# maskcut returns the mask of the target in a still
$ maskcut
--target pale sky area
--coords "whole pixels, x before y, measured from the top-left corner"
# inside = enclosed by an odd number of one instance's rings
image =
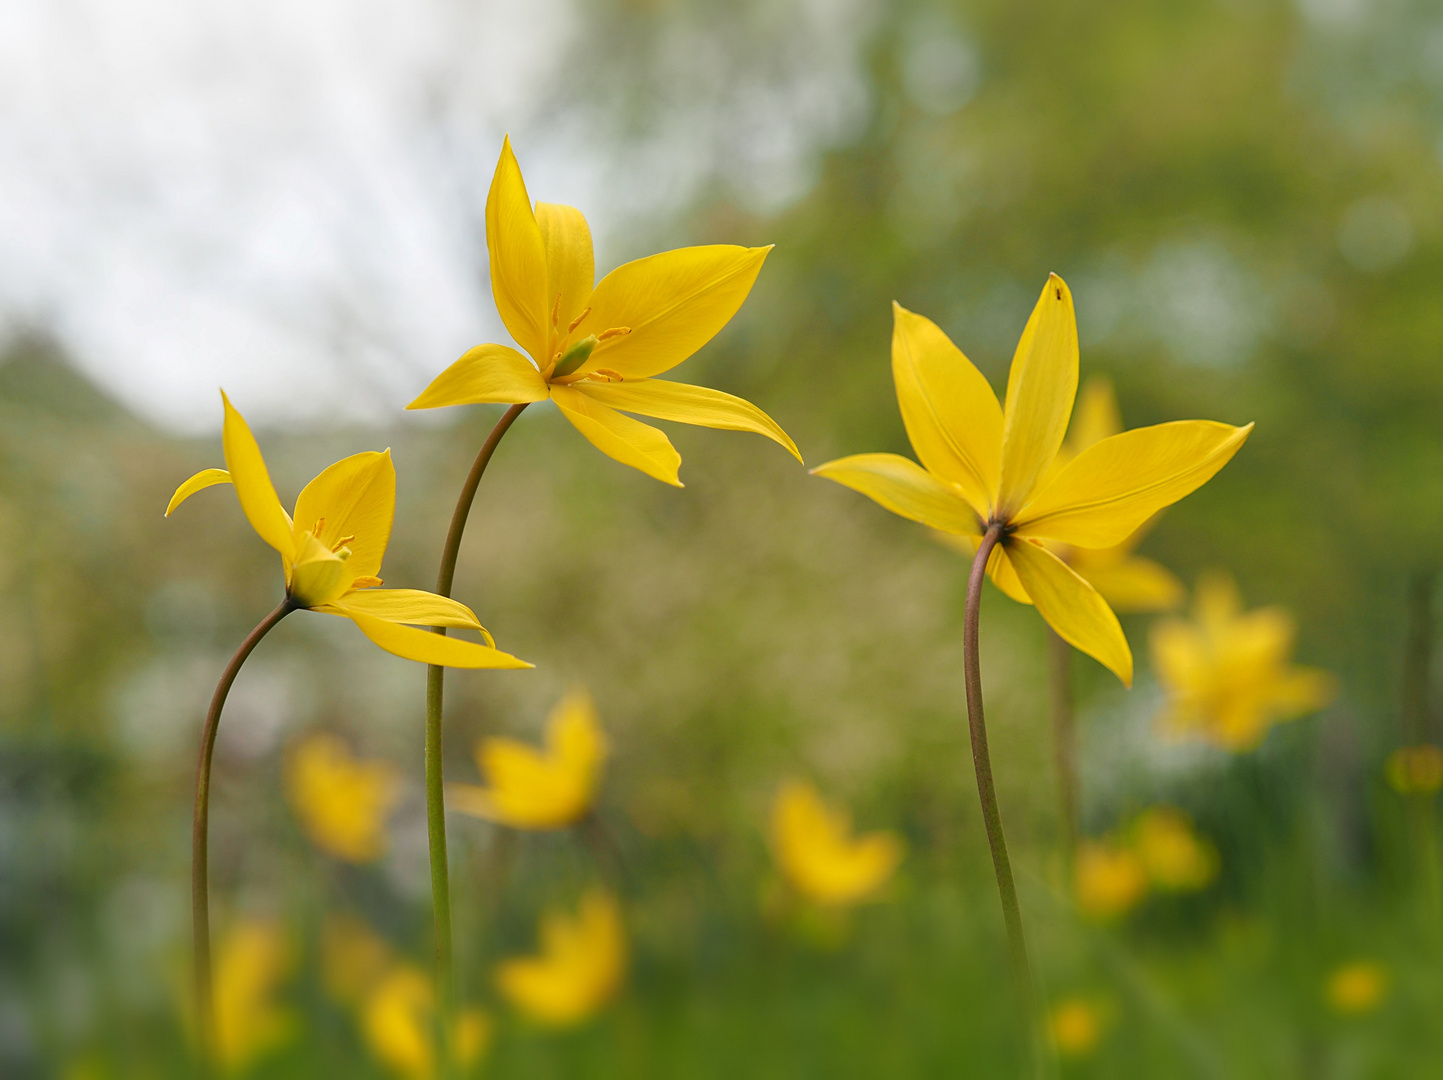
[[[567,0],[344,0],[220,2],[216,0],[11,0],[0,7],[0,331],[39,327],[57,338],[81,367],[128,405],[173,429],[199,431],[218,424],[218,385],[261,420],[385,417],[470,345],[504,337],[486,286],[481,210],[503,132],[511,131],[533,197],[585,207],[598,237],[598,271],[607,270],[610,227],[641,211],[661,216],[684,205],[702,179],[739,160],[755,201],[775,206],[805,191],[814,150],[847,134],[865,114],[865,92],[854,67],[866,20],[859,2],[781,4],[791,51],[749,85],[705,44],[706,28],[666,45],[693,91],[667,106],[628,162],[618,163],[582,120],[558,112],[577,26]],[[720,136],[722,112],[748,135],[742,156]],[[715,90],[700,119],[678,115]]]

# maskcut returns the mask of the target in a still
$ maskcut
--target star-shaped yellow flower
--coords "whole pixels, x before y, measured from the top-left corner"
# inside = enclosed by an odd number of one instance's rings
[[[545,751],[514,739],[499,737],[485,739],[476,748],[477,766],[491,786],[484,788],[467,784],[451,784],[448,789],[451,808],[521,829],[555,829],[570,826],[590,811],[608,750],[590,694],[578,690],[562,698],[548,719]]]
[[[536,956],[509,959],[498,966],[495,977],[498,988],[507,999],[537,1022],[551,1027],[567,1027],[583,1022],[608,1003],[619,989],[626,969],[627,947],[620,911],[614,897],[600,889],[585,894],[574,917],[560,911],[547,912],[540,925],[541,953]]]
[[[683,248],[643,258],[616,268],[595,285],[592,239],[585,217],[572,206],[531,202],[508,138],[504,144],[487,200],[486,225],[493,295],[504,325],[529,357],[503,344],[483,344],[472,349],[439,376],[408,408],[417,409],[474,403],[527,403],[551,400],[586,438],[612,458],[677,487],[680,457],[661,430],[621,414],[628,413],[708,427],[756,432],[773,439],[801,459],[795,444],[769,416],[745,400],[715,390],[654,378],[681,363],[705,344],[730,320],[748,295],[769,249],[719,245]]]
[[[1028,598],[1062,639],[1097,659],[1130,685],[1132,654],[1114,613],[1097,590],[1046,547],[1050,544],[1077,549],[1108,549],[1127,541],[1152,515],[1204,484],[1234,455],[1252,429],[1207,421],[1179,421],[1123,432],[1097,441],[1057,468],[1078,384],[1078,345],[1072,297],[1063,280],[1052,274],[1043,290],[1014,353],[1005,401],[1001,405],[986,379],[933,322],[894,304],[893,374],[904,425],[922,466],[896,454],[860,454],[824,464],[813,471],[862,492],[893,512],[946,532],[996,543],[987,566],[995,582],[1011,596]]]
[[[311,841],[330,855],[359,865],[381,858],[387,848],[386,820],[400,797],[400,779],[396,767],[385,760],[365,761],[354,759],[345,741],[335,735],[320,733],[308,737],[291,750],[286,772],[287,790],[293,810]]]
[[[180,485],[166,509],[167,517],[192,494],[217,484],[233,484],[245,516],[260,537],[280,553],[290,608],[319,611],[348,618],[379,647],[396,655],[423,663],[462,668],[524,668],[533,666],[494,648],[494,642],[468,606],[422,590],[380,589],[379,572],[394,518],[395,474],[389,451],[358,453],[329,467],[302,489],[291,516],[278,500],[258,445],[243,417],[222,393],[224,407],[223,446],[227,469],[204,469]],[[427,632],[416,626],[476,629],[488,641],[486,645]]]
[[[1325,671],[1290,664],[1296,630],[1291,616],[1279,607],[1267,607],[1243,613],[1235,583],[1225,574],[1206,575],[1197,586],[1195,620],[1167,619],[1152,627],[1153,666],[1169,697],[1162,724],[1174,734],[1196,736],[1234,753],[1256,749],[1272,726],[1324,707],[1337,693],[1336,679]]]
[[[779,868],[790,885],[808,899],[827,905],[851,905],[872,896],[891,877],[902,858],[902,842],[895,833],[880,830],[854,837],[847,812],[829,807],[810,783],[793,779],[781,788],[773,805],[771,829],[773,853]]]

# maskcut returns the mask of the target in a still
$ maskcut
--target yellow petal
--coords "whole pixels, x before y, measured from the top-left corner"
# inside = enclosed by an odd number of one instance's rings
[[[579,392],[571,386],[552,386],[552,398],[565,416],[593,445],[617,461],[631,466],[663,482],[682,487],[677,475],[681,458],[667,438],[660,430],[625,416]]]
[[[998,505],[1003,518],[1010,519],[1026,502],[1054,460],[1063,441],[1075,397],[1078,378],[1078,344],[1072,297],[1063,280],[1053,273],[1044,287],[1017,347],[1010,372],[1004,414]]]
[[[909,459],[895,454],[872,453],[854,455],[826,463],[811,470],[812,474],[828,478],[864,494],[892,512],[944,532],[975,536],[981,536],[981,528],[976,514],[959,489],[943,482]]]
[[[406,409],[423,409],[475,403],[526,403],[546,400],[550,391],[536,367],[516,350],[497,344],[482,344],[471,349],[433,380],[426,390],[408,405]]]
[[[295,559],[295,547],[291,522],[276,494],[257,443],[246,422],[222,391],[224,409],[223,448],[228,471],[245,515],[257,533],[287,560]]]
[[[1291,667],[1279,676],[1271,688],[1270,701],[1280,719],[1288,719],[1314,712],[1329,704],[1337,695],[1339,687],[1336,677],[1331,673],[1320,669],[1308,667]]]
[[[933,322],[894,303],[894,330],[892,342],[892,367],[898,401],[908,436],[919,459],[929,471],[957,485],[980,518],[987,519],[996,501],[1003,426],[1003,412],[987,379]]]
[[[1003,545],[995,545],[989,558],[987,572],[993,582],[1005,595],[1017,602],[1029,605],[1033,603],[1021,584]],[[933,535],[942,544],[959,552],[970,560],[974,560],[981,535],[965,535],[934,531]]]
[[[343,604],[336,603],[334,612],[352,620],[372,642],[384,650],[406,659],[439,666],[474,669],[507,669],[530,668],[534,665],[491,647],[387,621],[357,610],[346,609]]]
[[[591,312],[578,326],[574,336],[601,335],[609,329],[628,328],[630,332],[601,341],[579,372],[584,373],[607,367],[630,379],[654,376],[675,367],[703,346],[731,319],[746,298],[770,249],[714,245],[684,248],[647,257],[616,268],[598,284],[590,300]]]
[[[1093,375],[1082,387],[1072,421],[1069,437],[1066,444],[1070,456],[1074,456],[1101,440],[1119,433],[1122,429],[1120,416],[1112,384],[1106,377]]]
[[[1059,559],[1036,543],[1015,541],[1008,545],[1008,554],[1021,582],[1042,616],[1062,638],[1079,650],[1093,657],[1116,674],[1126,685],[1131,686],[1133,665],[1130,649],[1115,615],[1098,593]]]
[[[1238,427],[1210,421],[1179,421],[1126,431],[1097,443],[1074,459],[1014,517],[1018,535],[1046,539],[1087,548],[1109,547],[1121,543],[1155,513],[1197,489],[1225,465],[1247,439],[1253,425]]]
[[[550,308],[547,302],[547,263],[543,240],[520,169],[507,136],[505,140],[488,196],[486,208],[486,229],[493,296],[502,319],[514,339],[541,365],[546,364],[550,325]]]
[[[393,524],[396,480],[389,449],[383,452],[365,452],[350,456],[330,466],[306,485],[297,499],[294,520],[294,536],[298,551],[304,536],[312,533],[326,550],[335,551],[344,546],[349,552],[345,563],[351,579],[378,576]],[[315,527],[323,521],[318,532]]]
[[[746,400],[710,388],[654,379],[609,383],[587,381],[574,384],[577,391],[611,408],[660,419],[726,430],[748,431],[764,435],[782,445],[801,462],[801,456],[795,444],[777,423],[764,412]]]
[[[1092,566],[1085,559],[1086,549],[1079,549],[1072,563],[1074,570],[1097,590],[1116,612],[1156,612],[1176,610],[1186,599],[1186,589],[1180,580],[1163,566],[1146,558],[1131,556],[1109,565]]]
[[[163,515],[168,518],[175,509],[194,493],[212,486],[231,483],[231,476],[226,470],[211,468],[200,471],[181,484],[174,493]]]
[[[536,208],[536,218],[542,237],[547,269],[547,300],[552,324],[564,335],[568,326],[584,308],[594,286],[594,256],[592,239],[587,222],[579,209],[561,204],[539,203]]]
[[[339,601],[316,609],[344,615],[359,612],[391,622],[423,626],[470,629],[479,631],[488,644],[494,647],[494,640],[469,607],[454,600],[426,591],[406,589],[366,589],[346,593]]]

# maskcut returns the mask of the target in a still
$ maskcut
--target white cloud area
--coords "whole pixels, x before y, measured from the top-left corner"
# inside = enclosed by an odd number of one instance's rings
[[[621,166],[573,119],[557,114],[581,22],[567,0],[344,0],[219,2],[215,0],[11,0],[0,7],[0,330],[40,329],[57,337],[82,368],[133,409],[176,430],[204,431],[218,424],[217,385],[223,385],[248,414],[266,421],[384,418],[469,345],[502,334],[486,285],[482,210],[501,135],[511,129],[534,196],[586,206],[605,260],[608,223],[636,213],[674,211],[721,162],[737,160],[717,132],[741,128],[760,159],[748,162],[760,201],[773,205],[802,191],[815,148],[844,136],[866,102],[855,60],[866,24],[857,5],[782,4],[805,46],[756,84],[723,82],[724,65],[711,56],[709,118],[687,125],[673,115]],[[632,183],[644,172],[662,184]]]

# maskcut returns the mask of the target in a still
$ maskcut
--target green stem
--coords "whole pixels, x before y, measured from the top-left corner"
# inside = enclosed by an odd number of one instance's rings
[[[215,1023],[212,984],[208,892],[208,832],[210,781],[213,755],[221,713],[231,687],[242,665],[266,633],[295,608],[288,596],[249,633],[225,668],[215,690],[204,724],[197,768],[193,826],[192,877],[192,902],[194,957],[194,989],[197,1024],[202,1056],[202,1069],[208,1071],[215,1058]]]
[[[1023,1017],[1029,1032],[1035,1070],[1042,1071],[1044,1059],[1039,1044],[1039,1016],[1027,953],[1019,903],[1005,840],[991,767],[983,707],[979,651],[980,601],[988,560],[1003,534],[1001,523],[991,523],[982,537],[969,575],[964,614],[964,670],[972,752],[979,796],[1005,923],[1012,969]]]
[[[445,668],[428,666],[425,744],[425,781],[437,967],[437,984],[442,1052],[440,1058],[443,1074],[450,1069],[451,1056],[450,1039],[456,1001],[444,796],[442,719]],[[462,537],[479,483],[500,440],[527,404],[513,404],[499,419],[479,451],[458,498],[444,546],[435,590],[440,596],[450,597]],[[436,632],[445,635],[445,628],[436,628]]]
[[[1080,809],[1075,722],[1072,682],[1072,648],[1049,625],[1047,629],[1048,647],[1050,707],[1059,798],[1064,828],[1064,837],[1067,865],[1071,864],[1080,836]]]

